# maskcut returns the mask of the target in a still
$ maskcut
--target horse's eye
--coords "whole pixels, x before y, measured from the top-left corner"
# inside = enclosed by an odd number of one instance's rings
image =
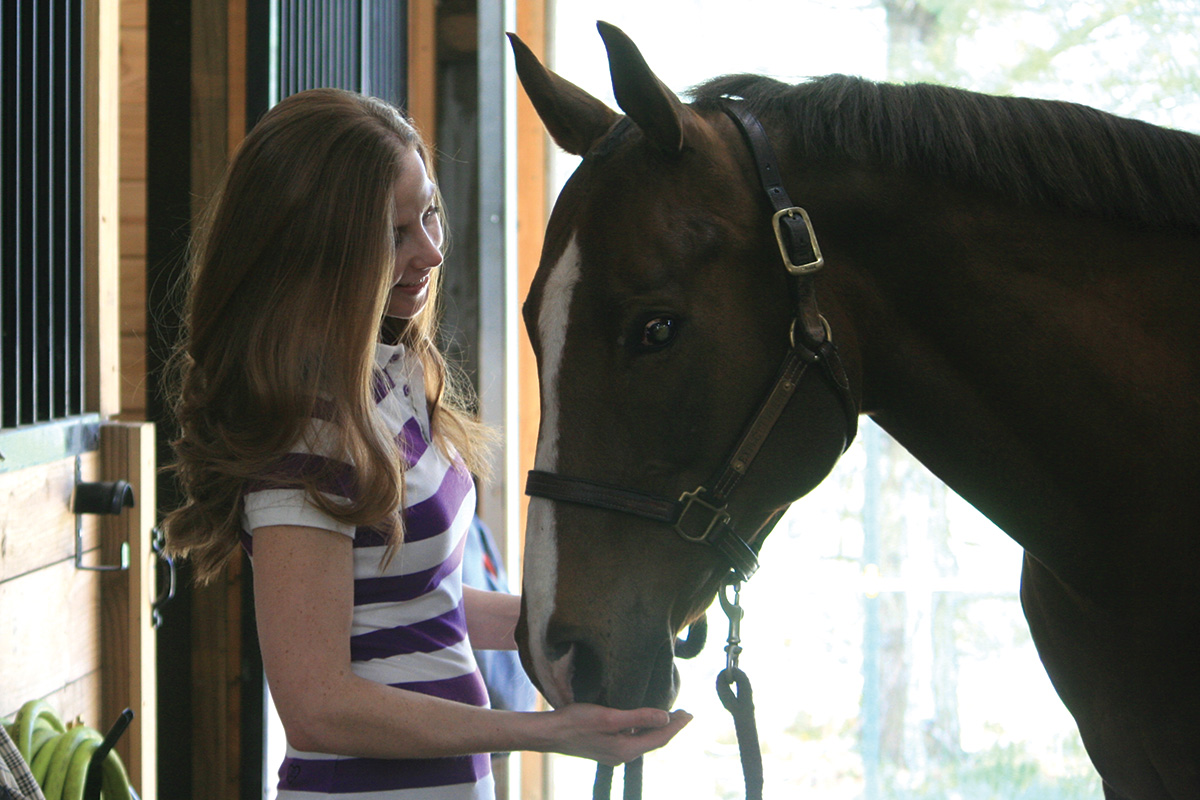
[[[675,320],[669,317],[658,317],[647,322],[644,327],[640,344],[643,348],[656,349],[666,346],[673,340],[676,330]]]

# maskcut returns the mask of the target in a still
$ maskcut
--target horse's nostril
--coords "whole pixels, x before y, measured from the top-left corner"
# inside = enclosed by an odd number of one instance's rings
[[[546,652],[547,658],[552,662],[557,661],[569,654],[572,648],[574,643],[569,641],[564,641],[560,642],[548,642]]]
[[[581,642],[574,642],[574,672],[571,681],[575,702],[595,703],[599,701],[602,690],[602,668],[600,658],[592,648]]]

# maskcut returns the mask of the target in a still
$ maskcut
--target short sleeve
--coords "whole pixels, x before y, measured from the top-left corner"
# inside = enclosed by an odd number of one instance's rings
[[[311,419],[302,437],[293,446],[290,452],[277,459],[260,479],[249,482],[243,493],[242,527],[249,533],[260,527],[279,525],[298,525],[334,531],[354,537],[355,525],[337,520],[318,506],[303,487],[305,481],[314,481],[323,496],[335,502],[351,500],[354,483],[354,466],[331,456],[331,423],[318,419]]]
[[[353,524],[345,523],[335,519],[313,503],[306,491],[298,489],[269,489],[245,493],[242,518],[243,529],[252,534],[255,528],[278,525],[294,525],[311,527],[339,532],[353,538],[356,528]]]

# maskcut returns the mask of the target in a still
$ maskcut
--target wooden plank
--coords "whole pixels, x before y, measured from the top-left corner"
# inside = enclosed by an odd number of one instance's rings
[[[191,596],[192,718],[192,800],[222,800],[240,795],[241,757],[241,627],[242,623],[241,574],[236,564],[212,584],[194,589]],[[195,212],[202,210],[226,165],[230,136],[230,104],[237,101],[230,94],[230,80],[242,80],[244,76],[230,76],[231,48],[230,13],[224,2],[192,5],[192,142],[191,183]]]
[[[551,152],[544,127],[524,91],[518,88],[516,115],[517,201],[517,289],[518,297],[523,300],[527,295],[539,262],[545,228],[549,212],[548,187],[548,165]],[[535,357],[525,327],[518,326],[518,446],[519,474],[523,475],[533,467],[540,415],[539,390]],[[546,0],[517,0],[516,33],[541,60],[545,61],[548,44]],[[539,800],[552,796],[549,789],[550,759],[539,753],[521,753],[520,797],[526,800]],[[522,493],[520,500],[518,553],[523,553],[528,497]]]
[[[146,342],[147,160],[147,0],[120,0],[120,90],[119,113],[120,136],[119,227],[119,315],[120,347],[119,418],[144,420],[147,412],[146,381]]]
[[[147,184],[144,179],[122,179],[119,184],[121,209],[120,214],[120,241],[121,255],[122,259],[137,258],[143,263],[140,271],[144,271],[144,263],[146,254]],[[122,280],[126,277],[122,268]],[[144,277],[140,282],[144,288]],[[126,290],[122,287],[122,298]]]
[[[516,109],[518,226],[517,241],[518,263],[518,297],[522,299],[527,295],[538,266],[549,209],[547,181],[550,153],[547,134],[527,95],[519,89]],[[540,412],[540,405],[535,357],[524,326],[519,326],[519,445],[520,475],[533,468]],[[545,0],[523,0],[517,4],[517,33],[538,57],[544,60],[547,47],[547,36]],[[522,494],[520,518],[523,530],[529,498]]]
[[[220,800],[238,796],[241,765],[241,712],[243,701],[241,681],[242,638],[242,560],[235,558],[221,576],[206,586],[194,588],[192,598],[192,649],[193,799],[198,800]],[[249,702],[261,702],[261,698],[245,698]]]
[[[147,319],[145,287],[146,283],[145,258],[140,255],[126,255],[121,258],[120,329],[122,335],[136,335],[144,337],[147,331]],[[144,234],[144,220],[142,230]]]
[[[132,724],[117,746],[135,788],[144,800],[153,797],[157,786],[156,754],[157,720],[155,661],[156,634],[152,626],[150,603],[155,593],[156,559],[151,550],[151,537],[156,518],[155,427],[150,423],[115,423],[101,426],[101,473],[107,481],[127,480],[134,491],[135,506],[116,516],[103,516],[100,553],[104,564],[119,563],[121,543],[129,544],[129,570],[101,573],[101,654],[102,700],[101,713],[105,730],[128,706],[135,714]]]
[[[122,179],[146,179],[146,149],[147,45],[147,29],[144,24],[136,27],[129,26],[123,18],[120,30],[120,87],[119,122],[121,130],[120,143],[120,170]],[[136,4],[127,1],[123,3],[123,10]]]
[[[437,30],[437,3],[433,0],[413,0],[408,7],[408,59],[407,112],[426,141],[431,147],[435,146],[437,135],[436,125],[437,119],[436,81],[437,71],[436,53]]]
[[[148,10],[146,0],[122,0],[120,12],[121,25],[124,27],[140,27],[145,28],[147,25],[147,14]]]
[[[227,10],[227,24],[226,37],[227,47],[226,86],[227,152],[233,154],[247,133],[246,107],[247,103],[246,90],[247,7],[247,0],[226,0]]]
[[[120,7],[117,0],[87,0],[85,7],[85,30],[84,175],[85,197],[84,236],[86,325],[85,340],[87,370],[85,400],[87,410],[109,416],[120,411],[118,316],[119,254],[119,183]]]
[[[100,676],[98,669],[78,678],[50,693],[39,698],[28,698],[24,700],[43,699],[63,722],[78,720],[101,731],[106,729],[102,726],[100,706]],[[0,711],[0,716],[9,719],[20,707]]]
[[[106,732],[108,725],[102,718],[100,701],[101,691],[100,673],[97,669],[74,680],[43,698],[63,721],[78,720],[102,732]]]
[[[68,458],[37,467],[0,474],[0,585],[32,572],[74,558],[75,546],[74,537],[75,517],[69,508],[75,480],[75,458]],[[98,524],[95,518],[83,517],[83,548],[91,559],[98,542]],[[81,458],[81,471],[84,480],[95,480],[98,473],[98,454],[86,452]],[[6,612],[0,612],[0,625],[7,625]]]
[[[0,644],[0,713],[9,714],[31,698],[44,697],[98,669],[100,658],[99,627],[99,581],[97,572],[76,570],[72,558],[0,583],[0,615],[4,628]]]
[[[192,95],[191,140],[192,216],[197,217],[204,211],[226,167],[228,152],[228,49],[227,32],[228,14],[224,3],[192,3]]]
[[[147,413],[146,378],[146,342],[143,334],[130,333],[121,335],[122,359],[122,412],[121,419],[131,421],[145,420]]]

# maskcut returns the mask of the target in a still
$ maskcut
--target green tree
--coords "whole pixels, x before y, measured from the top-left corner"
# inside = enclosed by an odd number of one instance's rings
[[[889,80],[932,82],[992,93],[1069,100],[1162,125],[1200,131],[1200,14],[1189,0],[869,0],[885,13]],[[958,672],[955,626],[967,601],[950,594],[884,596],[865,600],[863,725],[860,742],[864,758],[865,798],[871,799],[907,793],[894,776],[905,773],[913,797],[953,787],[969,795],[1003,784],[1022,789],[1021,796],[1093,796],[1097,790],[1093,775],[1056,782],[1041,775],[1037,763],[1014,747],[966,756],[960,751],[956,696]],[[863,520],[865,541],[863,561],[886,575],[902,576],[913,572],[904,563],[911,558],[932,559],[937,576],[956,575],[953,536],[945,516],[945,488],[896,443],[878,441],[870,448]],[[901,509],[906,492],[930,497],[929,530],[912,530]],[[933,683],[922,689],[912,672],[921,648],[932,647]],[[926,639],[912,635],[922,615],[930,615]],[[932,704],[915,700],[932,690]],[[931,719],[912,719],[927,712]]]
[[[1200,17],[1192,0],[900,0],[876,0],[886,13],[889,43],[888,64],[891,80],[928,81],[993,93],[1049,97],[1080,102],[1119,114],[1181,129],[1200,130]]]

